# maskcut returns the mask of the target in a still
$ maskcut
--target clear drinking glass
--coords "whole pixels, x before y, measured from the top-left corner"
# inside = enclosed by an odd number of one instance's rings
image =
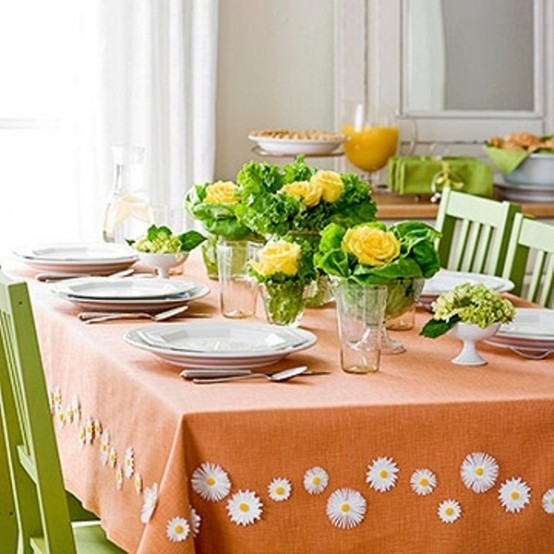
[[[220,305],[222,316],[230,318],[246,318],[254,316],[256,309],[256,304],[258,285],[255,279],[249,275],[248,269],[250,260],[254,259],[261,244],[248,241],[226,241],[216,244],[219,281]]]
[[[337,304],[338,326],[340,345],[340,357],[342,369],[346,372],[364,374],[378,371],[380,363],[382,333],[384,322],[387,293],[387,286],[369,286],[344,282],[336,284],[335,293]]]

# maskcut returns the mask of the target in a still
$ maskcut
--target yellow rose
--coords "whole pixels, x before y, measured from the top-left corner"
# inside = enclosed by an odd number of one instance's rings
[[[320,202],[323,190],[319,184],[306,181],[302,181],[300,182],[295,182],[287,184],[282,187],[281,191],[297,199],[308,207],[316,206]]]
[[[373,227],[362,226],[347,231],[342,241],[342,246],[343,250],[356,256],[359,262],[365,265],[376,266],[381,266],[386,264],[397,258],[400,252],[400,244],[398,240],[392,232],[386,231]]]
[[[257,272],[266,277],[280,272],[290,276],[296,275],[298,271],[298,263],[301,252],[301,248],[298,244],[289,242],[284,240],[270,241],[258,254],[258,261],[251,261],[252,266]]]
[[[229,181],[226,182],[218,181],[206,187],[206,193],[205,202],[208,203],[234,204],[238,202],[239,198],[237,194],[237,185]]]
[[[319,170],[312,177],[310,181],[313,184],[319,185],[321,187],[323,200],[330,203],[336,202],[342,194],[344,187],[342,180],[339,174],[333,171]]]

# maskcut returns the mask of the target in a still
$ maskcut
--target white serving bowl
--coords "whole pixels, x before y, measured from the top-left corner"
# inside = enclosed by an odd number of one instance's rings
[[[504,179],[507,183],[516,184],[520,186],[535,186],[554,187],[554,154],[542,153],[533,153],[512,172],[504,175]]]
[[[139,252],[140,261],[147,266],[155,269],[159,277],[168,278],[170,270],[178,267],[184,264],[189,254],[188,252],[170,253],[149,253]]]

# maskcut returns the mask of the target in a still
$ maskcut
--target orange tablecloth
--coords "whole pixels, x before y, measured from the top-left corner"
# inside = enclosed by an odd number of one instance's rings
[[[554,360],[533,361],[520,358],[506,350],[481,344],[480,351],[490,364],[482,367],[463,367],[450,364],[461,343],[449,337],[432,340],[416,336],[428,314],[418,312],[415,331],[394,333],[408,348],[404,354],[382,358],[381,372],[366,376],[349,375],[340,371],[334,307],[307,311],[302,326],[316,333],[320,342],[311,350],[291,356],[277,367],[306,363],[313,369],[331,370],[331,375],[299,378],[284,385],[255,381],[199,387],[178,377],[179,369],[123,342],[122,335],[140,322],[85,325],[76,319],[77,307],[48,293],[47,285],[32,282],[31,291],[48,385],[62,409],[78,404],[73,420],[55,416],[66,486],[100,516],[110,538],[127,551],[145,553],[367,553],[505,553],[553,551],[554,519],[541,505],[543,494],[554,486]],[[366,500],[366,513],[359,524],[346,530],[333,525],[325,510],[332,492],[345,488],[355,490]],[[479,451],[494,457],[499,467],[495,486],[479,494],[467,488],[459,475],[463,458]],[[231,490],[218,502],[204,499],[193,488],[192,474],[205,462],[219,466],[229,478]],[[232,523],[226,505],[238,491],[252,491],[262,504],[261,518],[248,525]],[[497,497],[501,484],[518,477],[530,487],[530,502],[518,512],[508,513]],[[379,457],[389,457],[399,468],[395,485],[382,493],[367,482],[368,467]],[[415,469],[431,469],[438,481],[431,494],[417,495],[409,483]],[[302,483],[307,469],[321,467],[328,474],[328,484],[320,494],[309,494]],[[461,518],[446,524],[436,515],[440,503],[450,498],[459,502]],[[279,502],[271,500],[267,487],[276,478],[286,478],[292,487],[289,499]],[[158,486],[154,513],[146,524],[140,521],[146,490]],[[217,282],[211,282],[212,294],[193,304],[198,311],[211,310],[217,318]],[[185,268],[185,278],[205,281],[204,270],[193,258]],[[126,450],[134,470],[117,481],[119,465],[124,467]],[[187,538],[177,543],[169,539],[167,528],[175,526]],[[201,521],[194,536],[191,506]],[[97,423],[96,435],[86,433],[86,421]],[[111,448],[117,461],[103,463]],[[178,527],[185,519],[192,531]]]

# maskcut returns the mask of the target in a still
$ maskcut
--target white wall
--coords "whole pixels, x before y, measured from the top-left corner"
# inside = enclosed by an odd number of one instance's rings
[[[220,0],[217,106],[217,126],[216,179],[232,179],[243,164],[253,159],[278,162],[289,161],[278,158],[262,158],[250,152],[253,144],[246,137],[252,129],[282,128],[333,130],[334,82],[334,0]],[[332,159],[319,159],[307,160],[320,167],[331,167]]]

